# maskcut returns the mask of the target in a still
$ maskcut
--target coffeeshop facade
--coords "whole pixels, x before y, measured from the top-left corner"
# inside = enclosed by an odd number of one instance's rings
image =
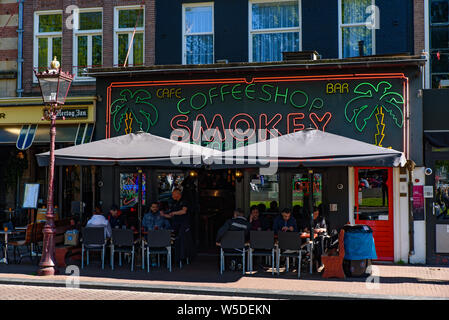
[[[262,214],[271,217],[282,208],[289,207],[299,223],[307,218],[306,197],[312,197],[313,206],[318,207],[329,221],[331,229],[340,229],[345,223],[369,224],[373,229],[378,259],[386,261],[425,262],[425,214],[410,204],[410,181],[416,184],[424,182],[422,139],[422,69],[425,62],[421,57],[397,56],[393,57],[368,57],[338,60],[288,61],[273,63],[243,63],[90,69],[88,74],[96,78],[98,99],[94,140],[102,139],[142,131],[165,137],[225,150],[309,128],[314,128],[376,145],[401,151],[416,164],[411,180],[406,168],[337,166],[313,168],[313,183],[309,184],[306,168],[302,166],[281,168],[274,175],[261,175],[257,168],[239,169],[224,168],[219,169],[143,168],[118,166],[101,168],[97,176],[100,200],[104,210],[113,204],[118,204],[122,210],[134,211],[137,204],[138,169],[143,170],[143,204],[148,205],[152,201],[166,202],[175,186],[183,189],[183,195],[190,204],[189,213],[195,240],[199,251],[214,248],[216,231],[237,207],[243,208],[248,215],[251,205],[257,205]]]

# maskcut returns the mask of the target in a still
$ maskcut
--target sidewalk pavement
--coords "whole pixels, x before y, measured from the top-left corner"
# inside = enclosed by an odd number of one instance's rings
[[[237,271],[226,271],[220,276],[218,265],[218,257],[198,256],[191,264],[174,268],[171,273],[163,267],[159,268],[151,268],[149,273],[136,266],[134,272],[130,271],[129,265],[125,263],[121,266],[116,266],[113,272],[105,262],[105,269],[101,270],[101,264],[96,260],[80,271],[79,284],[80,288],[122,290],[210,295],[221,295],[277,299],[402,299],[449,300],[449,266],[424,266],[381,264],[374,264],[373,274],[369,277],[338,279],[322,279],[320,274],[309,274],[307,270],[303,270],[299,280],[296,273],[291,272],[272,275],[271,271],[267,272],[260,271],[252,275],[248,273],[244,275]],[[38,269],[37,264],[0,265],[0,284],[52,286],[66,287],[66,282],[73,283],[74,277],[65,274],[65,270],[60,268],[60,275],[40,277],[36,275]]]

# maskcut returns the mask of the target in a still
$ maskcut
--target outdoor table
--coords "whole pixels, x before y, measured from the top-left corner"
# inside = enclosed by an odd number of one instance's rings
[[[0,233],[4,235],[4,256],[1,260],[0,258],[0,263],[3,263],[8,264],[7,256],[8,250],[8,235],[20,233],[24,231],[15,231],[9,230],[7,231],[1,230]]]

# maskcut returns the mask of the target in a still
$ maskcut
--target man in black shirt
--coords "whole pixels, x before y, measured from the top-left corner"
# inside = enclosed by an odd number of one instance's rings
[[[190,260],[194,255],[195,251],[192,237],[190,228],[189,217],[188,205],[182,198],[182,192],[178,189],[174,189],[172,192],[172,200],[169,204],[169,213],[160,215],[170,219],[172,229],[174,230],[176,236],[174,245],[175,247],[175,254],[174,259],[176,263],[180,262],[185,259],[189,258]]]
[[[181,191],[178,189],[174,189],[172,193],[172,199],[169,204],[169,212],[166,214],[160,214],[164,217],[170,219],[172,227],[176,233],[180,231],[183,227],[184,229],[189,227],[189,223],[188,210],[187,204],[183,200]]]
[[[249,235],[249,232],[251,228],[251,225],[247,220],[244,215],[244,213],[242,209],[237,209],[234,211],[234,215],[232,219],[227,220],[223,226],[218,230],[216,240],[216,245],[220,247],[220,241],[221,239],[227,231],[245,231],[245,238],[247,239]]]
[[[251,224],[247,220],[244,215],[244,211],[241,209],[235,209],[233,218],[226,221],[222,227],[218,230],[216,240],[216,245],[221,247],[220,241],[227,231],[245,231],[245,239],[248,240],[251,227]],[[231,270],[235,270],[236,260],[232,258],[230,268]],[[238,269],[242,269],[242,264],[238,264]]]

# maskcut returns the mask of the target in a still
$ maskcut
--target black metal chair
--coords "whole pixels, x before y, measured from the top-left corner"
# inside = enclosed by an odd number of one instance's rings
[[[220,273],[222,274],[224,270],[225,256],[242,256],[242,262],[243,268],[242,273],[245,274],[245,257],[246,251],[245,240],[245,236],[244,231],[227,231],[222,238],[220,242]]]
[[[82,229],[82,268],[84,268],[84,252],[88,253],[87,254],[87,265],[89,265],[89,251],[100,251],[102,258],[102,269],[104,269],[104,262],[106,242],[104,227],[86,227]]]
[[[135,254],[134,239],[134,234],[132,230],[128,229],[112,229],[111,244],[110,248],[111,252],[110,261],[112,270],[114,270],[114,263],[115,253],[118,252],[119,254],[119,265],[122,266],[122,253],[131,254],[131,271],[135,270],[134,269],[134,258]]]
[[[289,272],[289,258],[291,257],[295,259],[298,258],[298,278],[300,277],[302,256],[303,248],[301,244],[300,234],[297,232],[279,232],[278,235],[277,260],[277,274],[279,275],[280,260],[281,256],[286,257],[286,271]]]
[[[147,273],[150,269],[150,254],[165,254],[167,257],[167,267],[171,273],[172,269],[172,265],[171,238],[171,230],[149,230],[147,236],[147,243],[146,247],[147,253],[146,258],[147,256]]]
[[[274,274],[275,248],[274,243],[274,231],[250,231],[250,244],[248,252],[248,266],[251,273],[253,270],[253,256],[260,256],[271,257],[272,271],[273,276]]]

